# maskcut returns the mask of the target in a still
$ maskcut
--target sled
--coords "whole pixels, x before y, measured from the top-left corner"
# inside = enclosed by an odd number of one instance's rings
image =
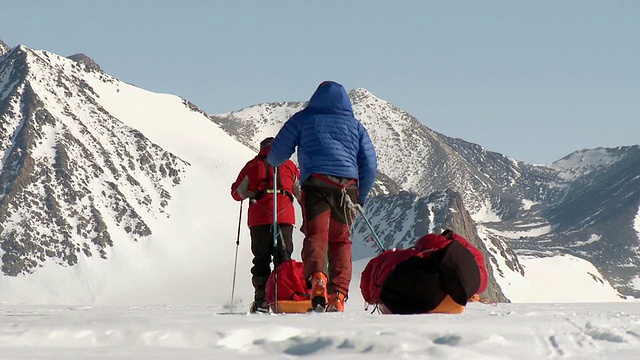
[[[266,298],[273,313],[305,313],[311,308],[310,291],[307,287],[304,278],[303,267],[303,263],[293,260],[287,260],[278,267],[278,272],[277,283],[278,287],[277,292],[277,307],[274,301],[275,297],[274,276],[274,272],[272,272],[267,282],[266,291]]]
[[[434,309],[428,312],[429,313],[453,314],[462,314],[465,310],[465,306],[456,303],[448,294],[439,305]]]
[[[270,304],[271,310],[275,313],[307,313],[311,307],[311,300],[278,300],[276,304]]]
[[[425,314],[461,314],[465,311],[466,307],[455,302],[451,297],[447,295],[439,305],[434,309],[426,312]],[[378,306],[382,314],[393,314],[384,304],[380,303]]]

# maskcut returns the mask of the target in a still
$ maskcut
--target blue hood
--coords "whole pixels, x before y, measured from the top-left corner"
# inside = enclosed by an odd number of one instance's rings
[[[358,202],[363,205],[374,183],[377,169],[377,161],[375,149],[364,126],[354,117],[351,102],[343,86],[333,81],[325,81],[315,90],[306,107],[287,120],[273,142],[267,161],[274,166],[278,166],[288,159],[297,149],[301,184],[313,173],[354,179],[358,179],[359,193]]]
[[[345,89],[342,85],[332,81],[326,81],[321,83],[308,102],[307,108],[311,111],[322,113],[330,113],[348,115],[353,115],[353,112],[351,102]]]

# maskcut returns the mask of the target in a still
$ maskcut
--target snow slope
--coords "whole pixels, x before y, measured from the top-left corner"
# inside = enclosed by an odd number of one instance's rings
[[[99,96],[97,100],[109,113],[125,124],[138,130],[153,142],[189,163],[180,185],[171,190],[171,200],[167,209],[168,219],[163,216],[148,220],[154,233],[142,242],[131,242],[127,234],[114,234],[114,246],[108,260],[81,257],[76,267],[61,267],[53,263],[28,276],[0,277],[0,302],[19,303],[92,304],[98,303],[119,304],[220,303],[228,299],[231,284],[240,204],[230,199],[229,189],[241,167],[256,154],[231,138],[203,114],[189,110],[182,99],[172,95],[152,93],[114,79],[104,82],[104,74],[87,75],[90,85]],[[245,203],[241,228],[238,267],[238,283],[249,284],[250,253]],[[238,287],[238,296],[248,298],[252,291],[249,286]]]
[[[0,306],[0,359],[54,359],[77,360],[100,359],[289,359],[455,359],[636,359],[640,348],[640,306],[636,303],[530,304],[502,304],[494,305],[474,303],[461,315],[427,315],[393,316],[350,311],[346,313],[287,315],[216,315],[222,308],[213,306],[137,306],[121,307],[105,306],[87,307],[65,306]]]

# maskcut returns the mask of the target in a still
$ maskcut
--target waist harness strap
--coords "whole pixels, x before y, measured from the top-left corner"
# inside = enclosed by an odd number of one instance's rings
[[[350,227],[355,219],[356,210],[355,205],[352,201],[347,192],[347,188],[352,185],[357,185],[357,179],[350,179],[343,183],[336,181],[329,177],[320,174],[312,173],[311,176],[326,183],[336,187],[341,190],[341,195],[340,204],[347,219],[347,225]]]
[[[266,189],[258,191],[251,199],[258,200],[266,194],[279,194],[286,195],[292,203],[294,198],[292,193],[284,189],[279,188],[281,187],[280,173],[278,171],[277,178],[277,190],[274,190],[274,188],[269,186],[269,168],[273,168],[267,163],[266,157],[262,157],[264,163],[265,169],[265,177],[264,182]]]
[[[324,182],[332,185],[338,188],[345,189],[350,186],[354,184],[358,184],[356,179],[351,179],[343,184],[330,178],[326,176],[314,173],[312,173],[311,176]]]
[[[273,190],[275,189],[268,189],[261,191],[259,194],[261,193],[260,197],[261,196],[265,194],[281,194],[286,195],[293,203],[293,199],[294,197],[292,193],[288,191],[283,189],[279,189],[276,191]]]

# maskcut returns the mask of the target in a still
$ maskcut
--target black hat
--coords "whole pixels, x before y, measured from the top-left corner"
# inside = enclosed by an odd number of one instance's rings
[[[274,137],[268,137],[264,139],[260,142],[260,149],[262,150],[270,146],[271,146],[272,143],[274,139]]]
[[[444,299],[448,295],[457,303],[464,306],[479,288],[480,282],[479,270],[473,254],[460,243],[454,240],[444,248],[435,252],[426,258],[414,256],[398,264],[388,276],[383,285],[380,295],[381,302],[393,313],[400,314],[416,314],[429,312],[437,307]]]

